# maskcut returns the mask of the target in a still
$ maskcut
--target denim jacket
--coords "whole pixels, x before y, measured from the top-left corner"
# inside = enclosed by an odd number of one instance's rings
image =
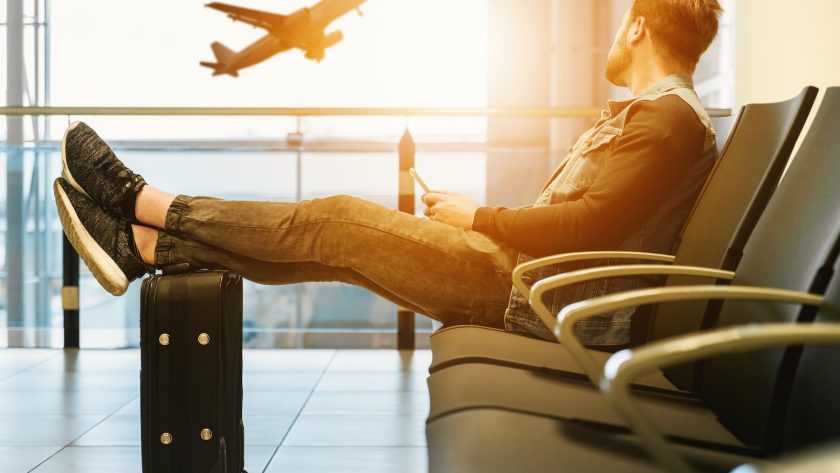
[[[711,120],[694,91],[691,78],[680,75],[673,75],[665,78],[637,97],[626,101],[609,101],[609,111],[603,111],[601,119],[572,146],[558,167],[553,178],[545,187],[534,206],[545,206],[577,198],[597,177],[604,161],[612,151],[615,139],[622,134],[631,105],[639,101],[652,101],[670,94],[680,96],[694,111],[707,130],[702,157],[668,200],[633,234],[618,247],[605,250],[671,253],[681,230],[699,192],[716,158],[715,134]],[[631,290],[656,284],[658,279],[626,277],[599,280],[566,286],[546,295],[548,306],[555,315],[564,307],[572,303],[616,292]],[[630,308],[578,322],[575,331],[579,339],[586,345],[623,345],[630,341],[631,319],[637,308]],[[526,298],[514,287],[505,316],[506,331],[529,333],[554,342],[553,327],[547,328],[532,310]],[[526,276],[529,285],[543,278],[578,268],[630,263],[626,260],[610,261],[589,261],[582,265],[565,265],[532,272]],[[528,255],[519,254],[518,264],[533,260]]]

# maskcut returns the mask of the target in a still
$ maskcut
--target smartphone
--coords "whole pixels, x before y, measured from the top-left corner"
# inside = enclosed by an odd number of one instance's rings
[[[430,189],[420,177],[414,168],[410,168],[409,171],[410,174],[417,182],[426,193],[431,193],[432,191]]]

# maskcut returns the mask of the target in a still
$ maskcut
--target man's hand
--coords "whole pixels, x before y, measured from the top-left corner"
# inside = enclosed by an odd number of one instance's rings
[[[478,206],[469,198],[463,195],[445,192],[436,191],[422,195],[422,200],[426,206],[423,213],[432,220],[467,230],[471,230],[474,216]]]

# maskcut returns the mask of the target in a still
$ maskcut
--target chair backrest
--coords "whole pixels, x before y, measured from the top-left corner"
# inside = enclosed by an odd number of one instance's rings
[[[728,269],[736,268],[723,266],[727,254],[740,254],[760,215],[764,210],[777,186],[812,107],[818,91],[815,87],[807,87],[796,97],[787,101],[767,104],[751,104],[744,107],[736,122],[724,149],[685,225],[675,255],[677,264]],[[650,339],[661,339],[699,330],[705,313],[706,303],[685,303],[664,305],[657,308],[650,325]],[[691,376],[686,370],[676,369],[668,372],[673,382],[684,388]],[[670,277],[667,285],[682,285],[699,282],[685,277]]]
[[[735,129],[735,125],[740,117],[741,113],[740,113],[726,117],[712,117],[712,124],[717,134],[716,137],[716,142],[718,155],[721,155],[725,146],[728,142],[731,134]]]
[[[803,352],[792,385],[792,390],[788,406],[784,431],[784,449],[790,451],[840,440],[840,372],[840,344],[830,346],[806,346]],[[826,293],[825,300],[814,323],[840,323],[840,278],[834,277]]]
[[[840,187],[837,182],[840,175],[840,87],[827,90],[820,108],[797,156],[793,161],[757,224],[744,250],[733,284],[777,288],[823,294],[834,270],[840,248]],[[787,397],[782,393],[785,383],[776,384],[778,380],[789,381],[796,366],[783,348],[740,355],[721,357],[706,361],[703,365],[700,395],[728,428],[744,442],[753,445],[765,445],[774,438],[770,429],[782,425],[773,415],[784,409],[776,403]],[[792,322],[813,320],[816,309],[790,305],[774,305],[744,301],[728,301],[723,305],[717,320],[719,326],[741,325],[758,322]]]

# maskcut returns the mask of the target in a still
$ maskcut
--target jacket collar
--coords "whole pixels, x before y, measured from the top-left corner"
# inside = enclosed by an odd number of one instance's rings
[[[641,98],[659,95],[678,88],[686,88],[693,89],[693,81],[691,77],[681,74],[672,74],[661,79],[636,97],[627,100],[619,101],[608,100],[609,112],[605,111],[602,118],[607,118],[622,112],[627,107]]]

